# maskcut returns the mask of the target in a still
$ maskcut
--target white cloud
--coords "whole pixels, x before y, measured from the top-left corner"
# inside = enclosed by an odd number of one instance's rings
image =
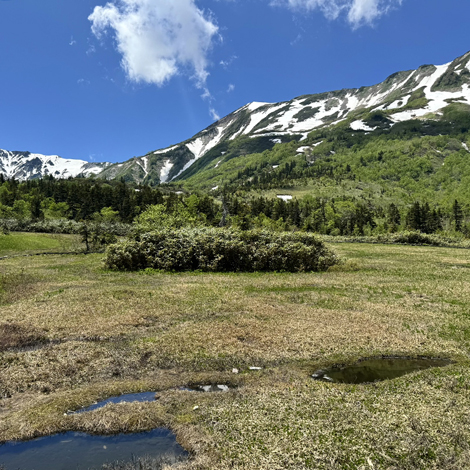
[[[202,87],[203,92],[201,96],[201,97],[203,100],[207,100],[210,102],[211,102],[213,101],[213,97],[208,88],[206,87]]]
[[[235,85],[233,84],[229,84],[228,86],[227,93],[233,92],[235,89]]]
[[[74,40],[73,36],[71,36],[71,41],[70,39],[69,45],[72,46],[76,44],[77,43],[75,39]]]
[[[385,14],[396,5],[401,5],[402,0],[354,0],[348,12],[348,20],[355,28],[365,23],[371,24],[376,19]]]
[[[214,121],[216,121],[220,120],[220,116],[219,115],[215,109],[211,107],[209,110],[211,117]]]
[[[208,63],[207,56],[218,30],[211,15],[197,8],[194,0],[115,0],[103,6],[96,6],[89,19],[92,23],[92,31],[99,39],[108,28],[113,30],[117,49],[122,56],[122,65],[130,80],[155,84],[160,86],[175,75],[189,68],[199,87],[203,87],[208,75],[207,69]]]
[[[222,60],[218,63],[225,69],[227,69],[237,58],[238,60],[238,56],[234,55],[229,58],[230,59],[224,60]]]
[[[322,11],[327,18],[331,20],[337,19],[343,12],[347,14],[347,19],[354,29],[365,24],[371,24],[377,19],[388,12],[392,7],[401,5],[402,0],[272,0],[271,5],[283,5],[288,7],[293,10],[305,10],[309,11],[318,10]]]

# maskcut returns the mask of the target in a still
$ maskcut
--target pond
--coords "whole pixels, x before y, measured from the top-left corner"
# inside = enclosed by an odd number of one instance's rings
[[[82,470],[101,468],[102,464],[118,461],[130,461],[134,456],[139,457],[147,456],[151,458],[166,457],[172,462],[188,455],[186,451],[177,443],[175,435],[167,429],[155,429],[148,432],[112,435],[89,435],[84,433],[72,432],[63,433],[39,438],[28,441],[12,441],[0,446],[0,465],[6,470]]]
[[[96,403],[87,407],[82,408],[72,413],[81,413],[90,411],[95,410],[101,408],[110,403],[114,403],[115,404],[119,403],[142,402],[149,402],[155,400],[155,392],[141,392],[139,393],[125,394],[118,396],[111,397]]]
[[[365,359],[351,365],[345,366],[335,366],[329,369],[317,371],[312,375],[313,379],[336,383],[361,384],[393,379],[409,373],[435,367],[442,367],[451,364],[450,359],[432,358],[382,357],[384,358],[375,358]]]

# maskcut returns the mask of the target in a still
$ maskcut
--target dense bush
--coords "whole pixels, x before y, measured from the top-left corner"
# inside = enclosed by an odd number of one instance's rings
[[[80,233],[83,226],[83,222],[77,222],[73,220],[59,219],[31,220],[33,219],[0,219],[0,227],[7,232],[17,232],[49,233],[72,234]],[[92,226],[99,227],[101,231],[118,236],[126,236],[131,230],[131,225],[118,222],[89,222]]]
[[[323,235],[322,238],[329,242],[364,243],[370,243],[375,244],[379,243],[388,244],[400,244],[421,245],[445,247],[456,247],[470,249],[470,241],[462,236],[448,236],[433,234],[426,234],[415,231],[404,231],[404,232],[384,234],[373,236],[327,236]]]
[[[397,233],[390,236],[389,237],[391,243],[405,244],[420,245],[424,245],[441,246],[444,244],[443,240],[440,240],[439,237],[414,231],[404,231],[406,232]]]
[[[169,229],[143,234],[136,239],[108,246],[106,253],[105,262],[107,268],[122,270],[136,270],[148,268],[179,271],[190,270],[215,271],[223,272],[232,271],[320,271],[339,262],[337,256],[324,245],[323,241],[311,234],[301,233],[276,233],[268,231],[241,231],[211,228],[188,228],[176,230]]]

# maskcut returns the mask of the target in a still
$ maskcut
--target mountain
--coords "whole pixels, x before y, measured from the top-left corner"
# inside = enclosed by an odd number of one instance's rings
[[[88,176],[97,174],[103,171],[110,163],[90,163],[82,160],[74,159],[64,159],[58,156],[48,156],[26,152],[4,150],[0,149],[0,172],[6,178],[14,178],[20,181],[39,178],[51,175],[57,178],[65,178],[79,176],[79,175]]]
[[[216,122],[190,139],[171,147],[150,152],[144,156],[134,158],[123,163],[110,165],[98,176],[109,179],[122,177],[126,180],[154,184],[185,180],[204,170],[221,167],[225,162],[238,156],[272,149],[275,144],[298,141],[300,149],[311,131],[346,124],[352,132],[370,133],[378,129],[390,129],[403,121],[438,121],[446,118],[446,111],[453,103],[464,107],[470,105],[470,51],[452,62],[440,66],[424,65],[415,70],[394,73],[381,83],[372,86],[301,96],[289,101],[277,103],[254,102],[246,105]]]
[[[12,152],[0,150],[0,173],[23,180],[49,175],[59,178],[81,175],[87,176],[92,175],[106,179],[124,178],[124,180],[153,185],[170,182],[179,182],[206,189],[213,189],[227,181],[224,174],[235,169],[243,171],[242,157],[273,150],[277,144],[291,144],[284,152],[286,158],[298,155],[309,157],[315,149],[320,151],[322,142],[314,137],[318,132],[338,128],[345,129],[352,135],[374,135],[385,132],[396,133],[405,122],[419,123],[423,134],[436,127],[436,123],[448,123],[447,127],[439,127],[435,134],[449,133],[463,115],[470,116],[470,51],[452,62],[440,66],[424,65],[415,70],[394,73],[378,85],[300,96],[289,101],[277,103],[252,102],[226,116],[184,142],[115,164],[103,163],[90,163],[80,160],[66,160],[56,156],[46,156],[24,152]],[[283,158],[277,158],[274,169],[283,162]]]

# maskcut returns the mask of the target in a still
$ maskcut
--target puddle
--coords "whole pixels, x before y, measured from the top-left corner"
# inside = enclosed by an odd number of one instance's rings
[[[166,429],[155,429],[149,432],[103,436],[72,432],[57,434],[28,441],[9,442],[0,446],[0,465],[6,470],[86,470],[94,468],[100,468],[103,464],[118,461],[131,461],[133,457],[141,457],[146,456],[152,458],[166,457],[171,463],[189,454],[177,443],[175,435]]]
[[[142,402],[149,402],[155,400],[155,392],[142,392],[140,393],[124,394],[119,396],[111,397],[102,401],[96,403],[90,406],[78,410],[73,412],[69,412],[69,414],[73,414],[86,412],[94,410],[101,408],[110,403],[114,403],[115,404],[119,403]]]
[[[435,367],[442,367],[450,364],[451,360],[445,359],[420,358],[388,357],[383,358],[374,358],[362,360],[352,365],[341,367],[333,367],[329,369],[316,371],[312,376],[315,379],[335,383],[361,384],[393,379],[412,372]]]
[[[204,392],[227,392],[230,390],[229,386],[221,384],[217,385],[193,385],[186,387],[182,387],[181,390],[191,391]]]

